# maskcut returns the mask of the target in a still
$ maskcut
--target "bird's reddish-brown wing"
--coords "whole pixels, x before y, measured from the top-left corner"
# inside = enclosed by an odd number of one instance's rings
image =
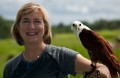
[[[84,29],[79,35],[81,41],[83,45],[87,50],[92,52],[95,58],[96,58],[100,61],[106,65],[110,66],[110,64],[112,68],[113,66],[116,70],[120,70],[120,65],[118,61],[116,56],[115,55],[111,46],[105,39],[96,32],[89,30]]]
[[[108,57],[110,61],[111,59],[111,63],[112,65],[115,69],[120,71],[120,64],[116,56],[112,47],[109,43],[110,42],[108,42],[101,36],[100,35],[101,42],[102,40],[105,46],[108,51],[107,53],[105,52],[107,56],[108,54],[107,58]]]

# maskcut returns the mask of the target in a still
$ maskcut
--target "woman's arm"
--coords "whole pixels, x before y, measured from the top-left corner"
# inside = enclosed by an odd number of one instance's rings
[[[78,73],[83,74],[83,73],[91,70],[93,68],[89,65],[91,65],[91,61],[82,56],[83,55],[78,54],[76,55],[75,64],[75,72]],[[98,67],[95,69],[100,71],[100,75],[96,76],[95,73],[97,71],[95,71],[89,76],[92,78],[111,78],[110,73],[108,69],[105,65],[97,63],[96,67]]]

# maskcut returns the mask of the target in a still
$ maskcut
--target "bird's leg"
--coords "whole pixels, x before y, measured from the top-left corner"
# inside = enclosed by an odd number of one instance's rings
[[[88,50],[88,53],[90,57],[92,62],[90,66],[91,66],[92,69],[90,71],[84,72],[84,74],[83,78],[89,78],[92,73],[94,72],[94,73],[97,77],[100,73],[98,69],[96,73],[96,68],[97,58],[93,55],[92,51]]]
[[[83,78],[89,78],[90,76],[90,74],[94,72],[96,68],[96,63],[94,62],[93,61],[91,65],[89,65],[93,68],[89,71],[88,72],[84,72],[84,74]],[[94,66],[94,64],[95,64],[95,65]]]
[[[89,72],[93,73],[93,71],[96,76],[97,76],[101,73],[100,72],[99,70],[96,70],[97,58],[96,59],[95,55],[93,55],[92,51],[89,50],[88,52],[90,56],[92,62],[90,66],[92,67],[91,71]]]
[[[94,73],[95,77],[96,76],[100,75],[100,71],[98,70],[96,70],[96,62],[92,62],[91,66],[92,68],[91,73],[95,72]]]
[[[84,72],[84,74],[83,78],[89,78],[92,72],[93,73],[95,70],[96,72],[96,62],[92,62],[90,66],[93,68],[88,72]],[[100,73],[98,69],[96,73],[95,71],[95,73],[97,77]]]
[[[100,71],[99,70],[95,70],[94,73],[95,76],[99,76],[100,75]]]
[[[92,67],[91,71],[89,72],[94,72],[96,68],[96,66],[97,60],[95,56],[91,50],[88,50],[88,53],[91,59],[91,63],[92,62],[90,66]]]
[[[92,67],[92,68],[90,72],[93,73],[95,71],[96,67],[96,62],[93,62],[93,60],[90,66]]]

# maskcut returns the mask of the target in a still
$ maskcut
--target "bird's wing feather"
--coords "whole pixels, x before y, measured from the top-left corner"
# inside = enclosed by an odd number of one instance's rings
[[[97,59],[98,57],[100,61],[104,63],[108,63],[108,64],[113,66],[115,69],[120,70],[120,65],[118,61],[116,56],[115,55],[113,50],[110,44],[101,36],[96,32],[91,30],[88,30],[84,29],[79,35],[81,41],[84,47],[88,50],[92,51],[95,57],[96,55]]]
[[[116,56],[112,47],[109,43],[109,42],[105,40],[102,36],[98,35],[100,36],[98,36],[101,42],[103,42],[103,44],[105,48],[105,50],[103,50],[103,51],[105,54],[107,58],[109,58],[110,61],[112,65],[115,69],[120,70],[120,64]],[[94,35],[96,33],[97,35],[97,32],[94,32]],[[107,52],[105,52],[105,51],[106,51]]]

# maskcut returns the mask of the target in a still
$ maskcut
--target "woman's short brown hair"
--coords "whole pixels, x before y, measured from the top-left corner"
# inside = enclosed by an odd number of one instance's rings
[[[22,17],[23,16],[32,12],[36,9],[41,12],[43,16],[43,20],[45,25],[45,32],[43,38],[44,43],[46,44],[50,44],[51,43],[51,39],[52,37],[50,25],[48,21],[48,17],[46,11],[44,7],[38,4],[30,2],[31,3],[27,3],[21,7],[21,8],[18,12],[16,18],[16,19],[11,29],[11,32],[14,38],[19,45],[24,45],[24,42],[19,32],[18,27]]]

